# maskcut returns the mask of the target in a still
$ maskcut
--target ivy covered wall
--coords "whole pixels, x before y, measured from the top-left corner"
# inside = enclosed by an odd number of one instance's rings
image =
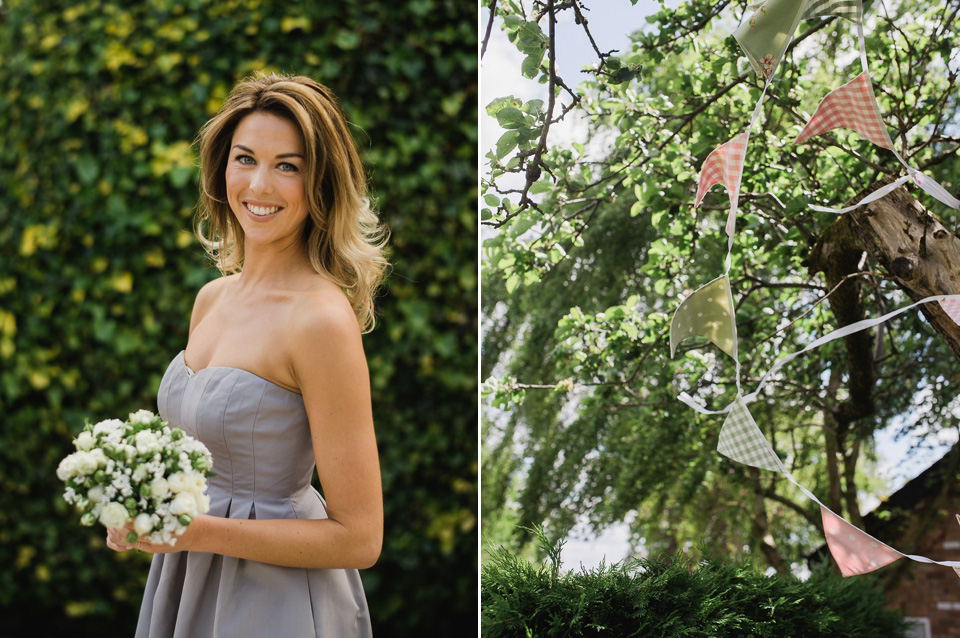
[[[381,215],[392,231],[392,273],[379,303],[378,328],[364,339],[370,366],[386,508],[386,540],[380,562],[363,574],[376,634],[395,636],[418,635],[425,625],[444,636],[476,627],[476,156],[476,6],[453,0],[307,2],[264,0],[3,1],[0,10],[0,488],[0,618],[11,635],[46,628],[100,636],[107,622],[116,635],[131,635],[148,566],[145,555],[112,553],[103,543],[103,528],[81,528],[61,497],[54,470],[84,421],[121,416],[140,408],[155,409],[156,390],[168,362],[184,346],[195,291],[216,274],[189,230],[197,193],[194,137],[236,81],[258,69],[308,74],[339,94],[366,158]]]

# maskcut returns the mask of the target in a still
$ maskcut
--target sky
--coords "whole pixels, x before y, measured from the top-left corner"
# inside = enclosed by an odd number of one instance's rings
[[[521,76],[520,68],[523,57],[507,39],[496,20],[480,67],[480,156],[493,148],[502,132],[495,119],[487,115],[483,107],[496,98],[512,95],[524,101],[536,98],[546,99],[545,86]],[[874,470],[886,485],[885,494],[866,494],[861,500],[864,514],[873,509],[885,498],[942,456],[957,439],[957,431],[945,431],[927,441],[930,449],[910,450],[918,441],[917,437],[896,439],[896,433],[902,423],[895,422],[876,436],[878,460]],[[589,28],[601,51],[628,50],[630,32],[648,27],[645,17],[660,8],[656,0],[641,0],[634,6],[627,0],[599,0],[588,5],[593,8],[586,13]],[[563,548],[562,561],[566,569],[594,568],[604,559],[608,564],[623,560],[630,553],[629,532],[626,524],[614,524],[597,536],[584,528],[576,529]],[[597,62],[596,54],[582,29],[572,22],[572,12],[564,10],[556,27],[556,36],[559,44],[557,55],[557,72],[569,86],[576,87],[586,76],[579,69]],[[578,136],[576,121],[569,120],[550,127],[551,142]],[[486,31],[489,11],[481,8],[481,39]],[[680,0],[666,0],[667,7],[676,7]],[[481,164],[483,172],[489,168],[485,157]],[[491,232],[485,228],[483,238]]]

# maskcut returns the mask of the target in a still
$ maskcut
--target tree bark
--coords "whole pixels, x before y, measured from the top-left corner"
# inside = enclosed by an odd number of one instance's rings
[[[884,197],[848,214],[836,223],[847,223],[860,248],[864,250],[879,263],[901,289],[914,301],[934,295],[960,294],[960,239],[937,216],[932,214],[902,186]],[[960,326],[950,319],[937,303],[927,303],[919,307],[933,328],[942,338],[956,358],[960,361]],[[890,182],[893,178],[887,178],[867,188],[857,199]]]

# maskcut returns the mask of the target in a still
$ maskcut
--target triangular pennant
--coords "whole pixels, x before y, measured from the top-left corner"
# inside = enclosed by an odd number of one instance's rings
[[[943,299],[939,300],[939,304],[943,310],[956,324],[960,325],[960,299],[956,298],[951,298],[949,299]],[[960,522],[960,515],[958,515],[958,522]]]
[[[722,426],[717,447],[717,451],[727,457],[738,462],[760,468],[775,471],[783,471],[782,463],[758,427],[739,394],[731,405],[731,409]]]
[[[697,336],[706,338],[737,361],[737,344],[732,295],[730,289],[729,280],[725,274],[699,289],[684,299],[675,311],[670,327],[670,337],[671,357],[673,357],[677,346],[684,338]]]
[[[863,71],[855,79],[832,91],[821,101],[814,115],[798,136],[794,143],[800,143],[809,138],[837,128],[848,128],[856,131],[878,146],[893,150],[893,144],[879,111],[869,74]]]
[[[902,558],[902,554],[855,527],[821,505],[821,512],[827,544],[844,577],[868,573]]]
[[[808,3],[801,19],[804,20],[812,18],[835,15],[846,19],[858,24],[860,23],[860,13],[859,2],[856,0],[810,0]]]
[[[744,163],[747,141],[749,133],[744,132],[715,149],[706,158],[701,169],[698,188],[695,203],[695,207],[700,205],[703,198],[712,186],[718,183],[722,184],[727,190],[733,207],[735,207],[738,196],[739,185]]]
[[[805,0],[768,0],[756,6],[755,11],[734,31],[734,35],[758,75],[767,79],[771,77],[799,22],[801,12],[806,4]]]

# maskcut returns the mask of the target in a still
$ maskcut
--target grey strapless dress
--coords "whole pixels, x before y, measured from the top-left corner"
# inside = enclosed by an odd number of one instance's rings
[[[157,394],[160,417],[204,443],[213,454],[215,477],[209,477],[210,515],[242,519],[326,519],[326,503],[310,484],[315,464],[307,417],[301,396],[245,370],[217,366],[194,372],[188,370],[182,351],[168,366]],[[136,631],[136,638],[290,638],[313,637],[347,638],[372,636],[368,609],[357,570],[289,568],[209,553],[179,552],[153,556]]]

